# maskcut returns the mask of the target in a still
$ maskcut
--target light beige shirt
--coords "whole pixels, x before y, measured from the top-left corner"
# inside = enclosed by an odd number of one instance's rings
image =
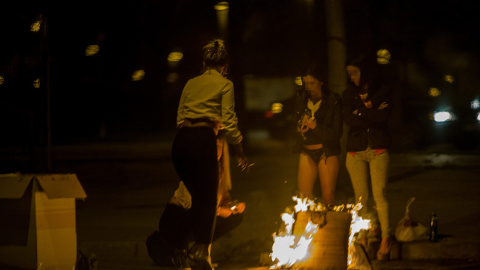
[[[206,117],[221,124],[221,127],[224,131],[225,137],[228,143],[236,144],[241,142],[243,138],[241,133],[238,128],[238,120],[235,111],[234,88],[232,81],[225,78],[216,70],[210,69],[201,75],[191,79],[187,82],[183,90],[180,101],[177,113],[177,126],[180,127],[183,125],[184,119],[189,118],[193,119]]]

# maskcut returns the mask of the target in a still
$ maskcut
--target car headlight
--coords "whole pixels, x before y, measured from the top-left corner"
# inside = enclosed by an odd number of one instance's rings
[[[433,120],[436,122],[447,122],[455,120],[455,116],[453,113],[446,111],[441,111],[437,112],[434,112],[433,115]]]
[[[477,121],[480,121],[480,112],[477,112],[477,118],[476,116]]]
[[[480,108],[480,100],[477,98],[473,100],[470,105],[471,107],[471,109],[476,110]]]

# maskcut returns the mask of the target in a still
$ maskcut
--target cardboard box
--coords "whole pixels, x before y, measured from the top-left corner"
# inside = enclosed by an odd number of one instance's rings
[[[0,179],[0,264],[30,269],[74,269],[77,253],[76,217],[75,208],[75,199],[86,199],[86,194],[75,174],[49,174],[39,175],[1,174]]]

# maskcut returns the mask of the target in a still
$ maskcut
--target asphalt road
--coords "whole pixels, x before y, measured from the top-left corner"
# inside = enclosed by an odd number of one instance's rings
[[[52,167],[54,173],[76,173],[88,196],[84,201],[77,201],[77,221],[78,249],[98,259],[98,269],[157,269],[146,252],[145,240],[156,228],[163,209],[176,188],[179,181],[170,159],[171,133],[136,138],[131,141],[54,146],[52,153]],[[414,220],[427,226],[431,213],[436,212],[439,218],[439,233],[445,237],[453,237],[459,242],[479,247],[473,239],[478,238],[480,218],[480,199],[477,194],[480,189],[480,155],[476,153],[463,153],[432,149],[421,152],[415,151],[392,153],[388,191],[391,213],[390,219],[393,230],[404,214],[407,201],[412,197],[417,198],[410,208],[411,215]],[[296,192],[297,156],[291,150],[291,144],[280,141],[253,138],[248,141],[247,151],[250,161],[256,163],[249,173],[242,173],[232,165],[233,197],[247,204],[243,223],[233,231],[215,242],[212,249],[212,259],[222,268],[250,268],[261,267],[259,256],[271,252],[273,236],[285,207],[293,204],[292,197]],[[353,192],[344,171],[341,171],[337,191],[338,204],[353,202]],[[443,259],[479,259],[477,250],[474,254],[460,254],[455,258]]]

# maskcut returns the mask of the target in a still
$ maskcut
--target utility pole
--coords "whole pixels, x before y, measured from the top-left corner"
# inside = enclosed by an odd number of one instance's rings
[[[347,88],[346,77],[346,72],[344,64],[346,60],[346,43],[344,21],[342,2],[341,0],[325,0],[326,20],[327,44],[328,74],[329,88],[333,91],[340,94]]]
[[[347,52],[342,0],[325,0],[325,9],[327,41],[328,79],[329,88],[334,92],[340,94],[347,88],[347,77],[345,65]],[[342,151],[339,157],[340,163],[340,168],[337,183],[337,187],[343,189],[347,187],[351,187],[349,176],[346,170],[345,164],[346,158],[346,144],[348,129],[347,125],[343,124],[343,134],[340,141],[342,149]],[[340,191],[346,193],[347,199],[353,192],[352,187],[346,190],[342,190]]]

